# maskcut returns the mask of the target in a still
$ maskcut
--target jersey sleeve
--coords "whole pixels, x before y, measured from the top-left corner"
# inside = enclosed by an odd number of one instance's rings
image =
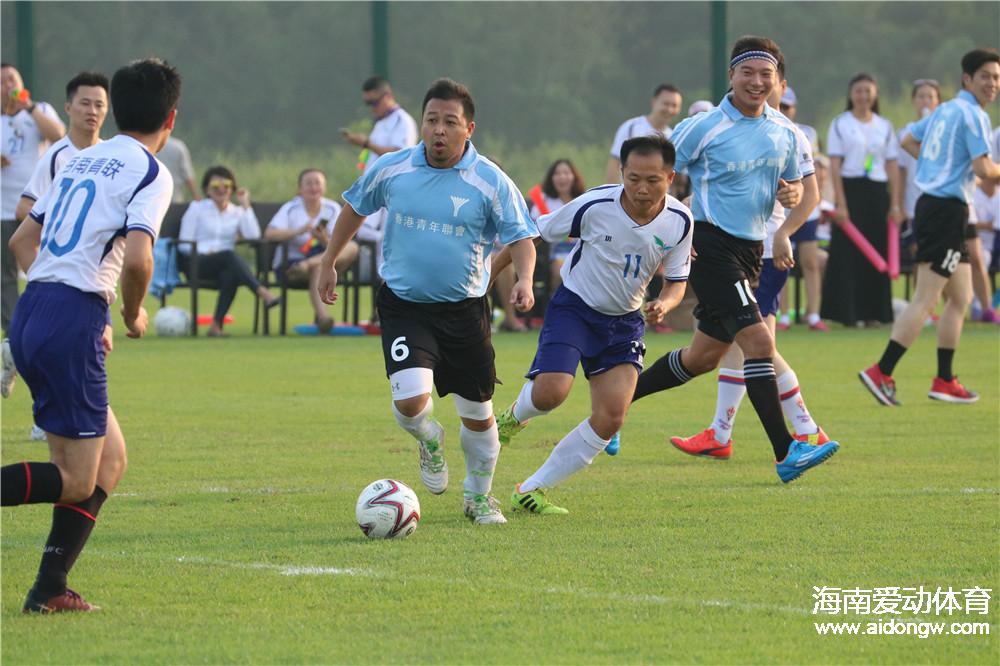
[[[801,135],[795,131],[789,130],[789,135],[791,142],[784,169],[780,177],[787,181],[799,181],[805,175],[801,168],[804,156],[803,151],[804,150],[803,141],[799,139]],[[811,165],[811,154],[808,161]]]
[[[908,125],[905,131],[911,135],[915,139],[919,142],[923,142],[930,120],[933,116],[932,114]]]
[[[158,236],[163,219],[170,204],[173,192],[173,184],[171,175],[166,168],[160,168],[157,174],[148,185],[141,185],[133,195],[126,206],[126,232],[137,230],[147,233],[155,240]]]
[[[690,163],[698,157],[695,153],[701,132],[695,131],[697,123],[696,116],[684,120],[674,129],[670,140],[674,144],[676,155],[674,168],[679,172],[687,168]]]
[[[199,213],[199,202],[191,202],[188,206],[183,215],[181,221],[178,236],[178,241],[189,241],[178,243],[177,247],[179,252],[183,254],[189,254],[192,248],[189,242],[197,240],[197,233]]]
[[[268,223],[268,228],[283,230],[290,229],[290,219],[288,213],[291,206],[291,202],[287,202],[281,206]]]
[[[571,232],[576,215],[581,209],[584,197],[578,197],[558,210],[538,217],[537,224],[540,235],[546,241],[552,243],[564,240]],[[577,230],[577,238],[580,231]]]
[[[798,136],[799,142],[797,157],[799,164],[799,169],[803,178],[815,173],[813,150],[812,144],[805,132],[795,126],[795,132]]]
[[[369,216],[387,205],[386,191],[389,180],[385,172],[389,162],[386,154],[380,157],[373,163],[371,168],[354,182],[350,188],[342,194],[343,198],[360,216]]]
[[[28,215],[32,219],[40,224],[43,224],[45,219],[45,214],[50,200],[56,188],[51,187],[35,201]]]
[[[255,240],[261,238],[261,232],[257,216],[252,206],[242,210],[239,221],[239,233],[242,238],[251,240]]]
[[[897,134],[891,124],[887,122],[888,132],[889,136],[887,138],[885,160],[899,160],[902,151],[899,142]]]
[[[664,255],[661,263],[664,269],[664,279],[671,282],[687,281],[690,271],[692,242],[693,236],[693,225],[690,212],[686,207],[681,206],[674,214],[683,219],[684,226],[682,238]]]
[[[840,134],[838,123],[840,116],[836,116],[831,122],[828,133],[827,142],[827,154],[832,157],[844,157],[844,150],[843,139]]]
[[[975,159],[986,154],[988,157],[991,153],[989,142],[990,136],[990,131],[988,117],[984,114],[970,114],[964,124],[964,135],[965,145],[971,159]]]
[[[610,156],[620,160],[620,152],[622,144],[628,139],[628,128],[631,122],[630,120],[621,124],[615,133],[610,151]]]
[[[45,159],[39,160],[36,164],[31,177],[25,187],[21,196],[28,198],[34,201],[39,199],[42,193],[47,192],[50,188],[52,183],[51,166],[52,160],[55,160],[55,155],[46,153]]]
[[[495,223],[501,243],[507,245],[525,238],[532,238],[539,235],[536,224],[530,217],[523,197],[508,177],[499,171],[499,177],[492,209]]]

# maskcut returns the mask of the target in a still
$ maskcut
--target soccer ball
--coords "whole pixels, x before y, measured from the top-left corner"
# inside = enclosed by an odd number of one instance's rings
[[[407,485],[391,479],[382,479],[372,483],[361,492],[356,505],[356,516],[359,526],[367,537],[384,539],[405,538],[414,532],[420,519],[420,505],[415,492]]]
[[[187,312],[177,307],[169,306],[160,309],[155,316],[153,321],[156,332],[159,336],[168,337],[177,337],[187,335],[190,329],[190,318]]]

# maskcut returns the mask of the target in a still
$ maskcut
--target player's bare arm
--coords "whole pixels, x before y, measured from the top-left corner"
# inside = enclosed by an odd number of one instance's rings
[[[991,161],[987,155],[982,155],[972,161],[972,169],[976,176],[984,180],[990,180],[995,181],[1000,180],[1000,164]]]
[[[30,211],[35,202],[33,199],[23,196],[21,196],[16,206],[15,213],[15,219],[19,221],[19,222],[25,219]]]
[[[645,320],[648,325],[654,325],[660,322],[666,314],[672,310],[683,300],[687,285],[686,281],[673,282],[665,280],[662,288],[656,299],[649,301],[646,305],[644,312]]]
[[[772,243],[772,258],[774,266],[780,270],[788,270],[794,266],[793,254],[789,237],[796,232],[806,221],[820,201],[820,195],[817,180],[813,173],[802,179],[804,191],[799,204],[792,208],[787,218],[775,233]]]
[[[337,273],[335,267],[335,263],[340,254],[362,225],[366,216],[359,215],[350,204],[345,204],[336,221],[330,241],[322,255],[319,280],[317,287],[321,300],[327,304],[334,304],[338,297],[335,291],[337,283]]]
[[[145,334],[148,318],[146,311],[142,304],[152,276],[153,270],[152,238],[145,232],[135,230],[127,234],[121,279],[122,315],[128,331],[127,336],[133,338],[141,338]]]
[[[533,283],[536,255],[534,239],[524,238],[508,245],[505,249],[509,248],[517,279],[511,294],[511,302],[519,311],[524,312],[529,310],[534,306]]]
[[[27,272],[36,257],[39,250],[42,229],[42,225],[31,219],[25,219],[18,227],[10,240],[8,245],[15,257],[18,267],[23,271]]]
[[[907,132],[900,142],[900,146],[914,158],[918,158],[920,149],[921,142],[916,139],[910,134]]]

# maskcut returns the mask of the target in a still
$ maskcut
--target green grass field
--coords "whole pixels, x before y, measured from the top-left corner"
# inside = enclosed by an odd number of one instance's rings
[[[432,497],[418,482],[416,444],[392,421],[378,338],[257,338],[249,336],[248,296],[240,294],[232,339],[128,339],[119,334],[110,362],[111,398],[129,445],[130,469],[103,511],[90,543],[71,575],[71,585],[104,610],[87,616],[27,617],[19,613],[47,533],[50,510],[42,505],[2,510],[2,659],[5,664],[425,663],[909,663],[997,664],[998,601],[986,616],[915,616],[920,621],[988,621],[990,636],[818,636],[814,620],[876,620],[880,617],[813,616],[813,586],[862,587],[910,586],[1000,589],[998,520],[1000,505],[1000,365],[997,328],[970,324],[955,363],[963,381],[983,395],[975,406],[951,406],[926,399],[935,356],[933,333],[927,330],[897,370],[902,409],[878,407],[854,375],[882,351],[888,330],[782,333],[779,347],[796,368],[812,413],[843,444],[839,455],[788,487],[778,482],[764,433],[746,402],[736,431],[734,459],[726,463],[690,459],[671,448],[666,438],[703,429],[711,420],[716,382],[708,377],[637,403],[627,422],[619,457],[600,456],[591,468],[551,493],[572,514],[545,518],[509,513],[506,527],[474,527],[461,514],[462,463],[452,400],[437,400],[437,414],[448,430],[452,489]],[[413,537],[399,542],[368,541],[354,523],[354,501],[365,484],[386,476],[412,484],[422,501],[422,522]],[[564,407],[532,424],[501,456],[494,489],[505,505],[512,486],[539,466],[554,443],[588,413],[587,387],[579,385]],[[2,463],[45,458],[45,446],[29,442],[30,400],[23,384],[2,405]],[[535,334],[498,335],[498,408],[512,401],[534,352]],[[648,336],[649,360],[687,341],[688,333]],[[291,324],[306,320],[305,297],[298,294]]]

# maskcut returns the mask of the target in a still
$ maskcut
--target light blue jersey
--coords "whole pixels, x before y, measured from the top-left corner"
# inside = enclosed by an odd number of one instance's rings
[[[937,197],[959,199],[968,205],[972,203],[975,178],[971,165],[973,160],[984,155],[990,155],[990,118],[972,94],[963,89],[955,98],[938,106],[931,115],[909,126],[909,133],[921,143],[917,166],[915,183],[922,192]]]
[[[427,164],[424,143],[384,155],[342,195],[359,215],[369,215],[386,206],[388,212],[385,225],[382,276],[390,288],[402,299],[413,302],[453,302],[484,295],[490,278],[489,256],[495,237],[505,244],[538,235],[537,227],[530,217],[524,199],[511,180],[492,162],[478,154],[471,142],[467,142],[465,154],[455,166],[447,169],[434,168]]]
[[[687,169],[692,189],[692,211],[696,220],[711,222],[733,236],[745,239],[763,241],[767,235],[766,224],[774,207],[779,178],[790,182],[799,180],[803,176],[799,166],[801,146],[793,123],[778,111],[766,106],[761,116],[754,118],[744,116],[732,103],[728,94],[715,109],[686,119],[677,126],[671,138],[676,148],[676,170]]]

